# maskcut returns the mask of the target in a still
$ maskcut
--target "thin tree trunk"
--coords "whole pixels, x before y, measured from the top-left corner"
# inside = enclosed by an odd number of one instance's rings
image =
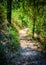
[[[11,18],[12,6],[12,0],[7,0],[7,19],[9,23],[10,25],[11,23]]]
[[[33,36],[32,37],[34,38],[35,26],[35,14],[36,16],[35,11],[35,0],[34,0],[33,11]]]

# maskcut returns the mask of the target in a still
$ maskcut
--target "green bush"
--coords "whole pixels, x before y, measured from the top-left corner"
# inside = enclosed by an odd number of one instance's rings
[[[10,51],[14,51],[13,52],[18,50],[20,46],[19,42],[18,33],[16,29],[14,30],[11,26],[7,28],[7,31],[9,35],[8,40],[7,46],[6,46]]]

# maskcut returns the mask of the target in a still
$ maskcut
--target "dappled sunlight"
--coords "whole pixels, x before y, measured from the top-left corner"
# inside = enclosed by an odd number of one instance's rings
[[[42,0],[1,0],[0,3],[0,65],[46,65],[46,1]]]
[[[21,30],[19,30],[19,34],[20,38],[28,35],[27,32],[27,30],[30,28],[25,28]]]
[[[19,31],[20,44],[21,50],[21,54],[26,56],[31,55],[32,56],[33,55],[37,55],[38,51],[41,51],[41,49],[39,44],[40,43],[33,40],[33,42],[31,37],[30,36],[31,39],[29,39],[28,34],[26,33],[28,29],[29,28],[26,28]]]
[[[22,48],[27,48],[25,47],[30,48],[32,49],[30,50],[37,50],[39,46],[40,49],[40,45],[39,45],[33,41],[34,42],[30,42],[31,40],[30,41],[24,40],[20,40],[20,44]]]

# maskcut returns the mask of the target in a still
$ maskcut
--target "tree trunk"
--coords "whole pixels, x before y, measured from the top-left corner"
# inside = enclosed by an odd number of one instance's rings
[[[33,36],[32,37],[34,38],[35,26],[35,14],[36,16],[35,9],[35,0],[34,0],[33,11],[33,31],[32,29],[33,33]]]
[[[9,23],[10,25],[11,23],[11,18],[12,6],[12,0],[7,0],[7,19]]]

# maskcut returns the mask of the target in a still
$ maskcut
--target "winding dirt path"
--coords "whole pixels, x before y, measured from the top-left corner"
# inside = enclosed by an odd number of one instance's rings
[[[21,50],[24,52],[22,54],[28,55],[33,54],[31,55],[35,54],[33,55],[37,54],[37,51],[41,51],[41,49],[39,43],[31,39],[33,38],[29,37],[27,33],[26,33],[28,29],[29,28],[25,28],[25,29],[19,31],[20,44],[21,48]]]
[[[31,37],[28,37],[27,33],[26,35],[27,28],[19,31],[20,44],[21,47],[20,50],[21,55],[19,56],[14,57],[11,62],[12,64],[13,65],[46,65],[45,57],[43,53],[41,53],[41,49],[39,43],[35,41],[33,41]]]
[[[19,51],[20,51],[21,54],[19,55],[13,55],[15,56],[11,55],[13,56],[10,60],[10,64],[8,65],[46,65],[46,57],[42,52],[41,54],[41,49],[39,43],[31,39],[33,38],[30,37],[26,34],[27,28],[19,31],[20,44],[21,47]],[[9,61],[8,60],[8,62],[9,62]]]

